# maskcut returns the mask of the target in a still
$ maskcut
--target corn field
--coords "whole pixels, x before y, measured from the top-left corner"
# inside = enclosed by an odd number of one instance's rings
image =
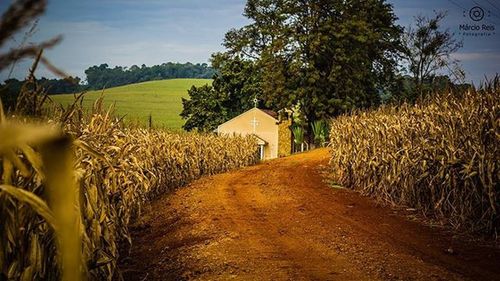
[[[112,108],[103,111],[102,100],[98,100],[92,112],[85,113],[77,103],[65,110],[50,110],[48,117],[31,120],[21,117],[7,117],[1,111],[0,124],[0,171],[1,177],[0,188],[0,280],[109,280],[120,277],[116,266],[118,255],[118,242],[131,241],[127,227],[132,220],[140,215],[141,207],[157,195],[186,184],[204,175],[209,175],[252,164],[257,161],[256,146],[252,139],[235,137],[231,138],[206,134],[184,133],[171,133],[160,130],[128,127],[114,117]]]
[[[498,78],[489,85],[478,91],[471,90],[465,93],[450,93],[438,95],[417,105],[388,106],[372,111],[358,112],[336,118],[331,124],[331,168],[334,179],[340,185],[380,199],[391,204],[405,206],[418,209],[427,217],[458,229],[484,233],[498,236],[500,229],[500,188],[499,183],[500,161],[500,82]]]

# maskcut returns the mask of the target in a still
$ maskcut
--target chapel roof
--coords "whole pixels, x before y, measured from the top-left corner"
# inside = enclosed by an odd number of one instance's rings
[[[267,114],[276,119],[278,118],[278,114],[274,111],[267,109],[259,109],[262,111]]]

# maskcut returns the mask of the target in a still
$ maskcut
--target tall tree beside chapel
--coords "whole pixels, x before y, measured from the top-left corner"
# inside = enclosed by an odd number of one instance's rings
[[[396,19],[391,6],[383,0],[367,0],[363,1],[343,0],[248,0],[244,12],[250,23],[242,28],[230,30],[226,35],[223,44],[228,51],[217,55],[214,60],[219,62],[213,66],[218,73],[214,78],[214,87],[218,91],[223,91],[226,95],[213,92],[211,97],[227,99],[227,119],[245,110],[251,105],[250,101],[256,96],[263,101],[262,106],[276,110],[295,107],[300,104],[301,115],[309,122],[332,117],[354,108],[368,107],[379,104],[381,91],[392,81],[396,67],[396,53],[401,50],[399,41],[402,29],[394,23]],[[198,118],[198,110],[211,110],[209,106],[193,111],[185,107],[184,118]],[[200,130],[215,124],[201,124]]]
[[[380,102],[380,92],[393,78],[396,67],[396,55],[400,48],[400,36],[402,29],[394,23],[396,19],[391,5],[382,0],[351,1],[335,0],[293,0],[289,1],[277,0],[248,0],[244,14],[252,22],[242,28],[232,30],[226,34],[224,45],[228,48],[230,54],[256,61],[261,72],[263,96],[267,106],[277,109],[292,106],[300,102],[303,113],[309,122],[334,116],[351,109],[376,105]]]

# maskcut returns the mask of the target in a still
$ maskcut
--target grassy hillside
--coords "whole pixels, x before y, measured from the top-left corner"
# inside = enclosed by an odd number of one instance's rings
[[[104,100],[107,105],[116,102],[116,112],[121,116],[126,115],[125,119],[129,121],[137,121],[143,124],[147,124],[149,115],[152,114],[154,125],[163,126],[173,129],[180,129],[184,122],[179,115],[182,110],[182,106],[181,97],[187,97],[187,90],[192,86],[200,86],[211,82],[211,79],[172,79],[168,80],[159,80],[127,85],[104,90]],[[84,108],[90,108],[95,100],[101,95],[102,91],[91,91],[85,94],[84,103]],[[74,94],[52,95],[54,101],[64,104],[68,104],[74,101]]]

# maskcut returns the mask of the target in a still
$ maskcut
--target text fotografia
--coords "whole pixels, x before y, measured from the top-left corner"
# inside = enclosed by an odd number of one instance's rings
[[[459,34],[463,36],[482,37],[487,37],[491,36],[495,34],[495,26],[489,19],[491,12],[482,8],[478,6],[474,6],[468,10],[463,10],[463,16],[470,23],[464,23],[459,25]]]

